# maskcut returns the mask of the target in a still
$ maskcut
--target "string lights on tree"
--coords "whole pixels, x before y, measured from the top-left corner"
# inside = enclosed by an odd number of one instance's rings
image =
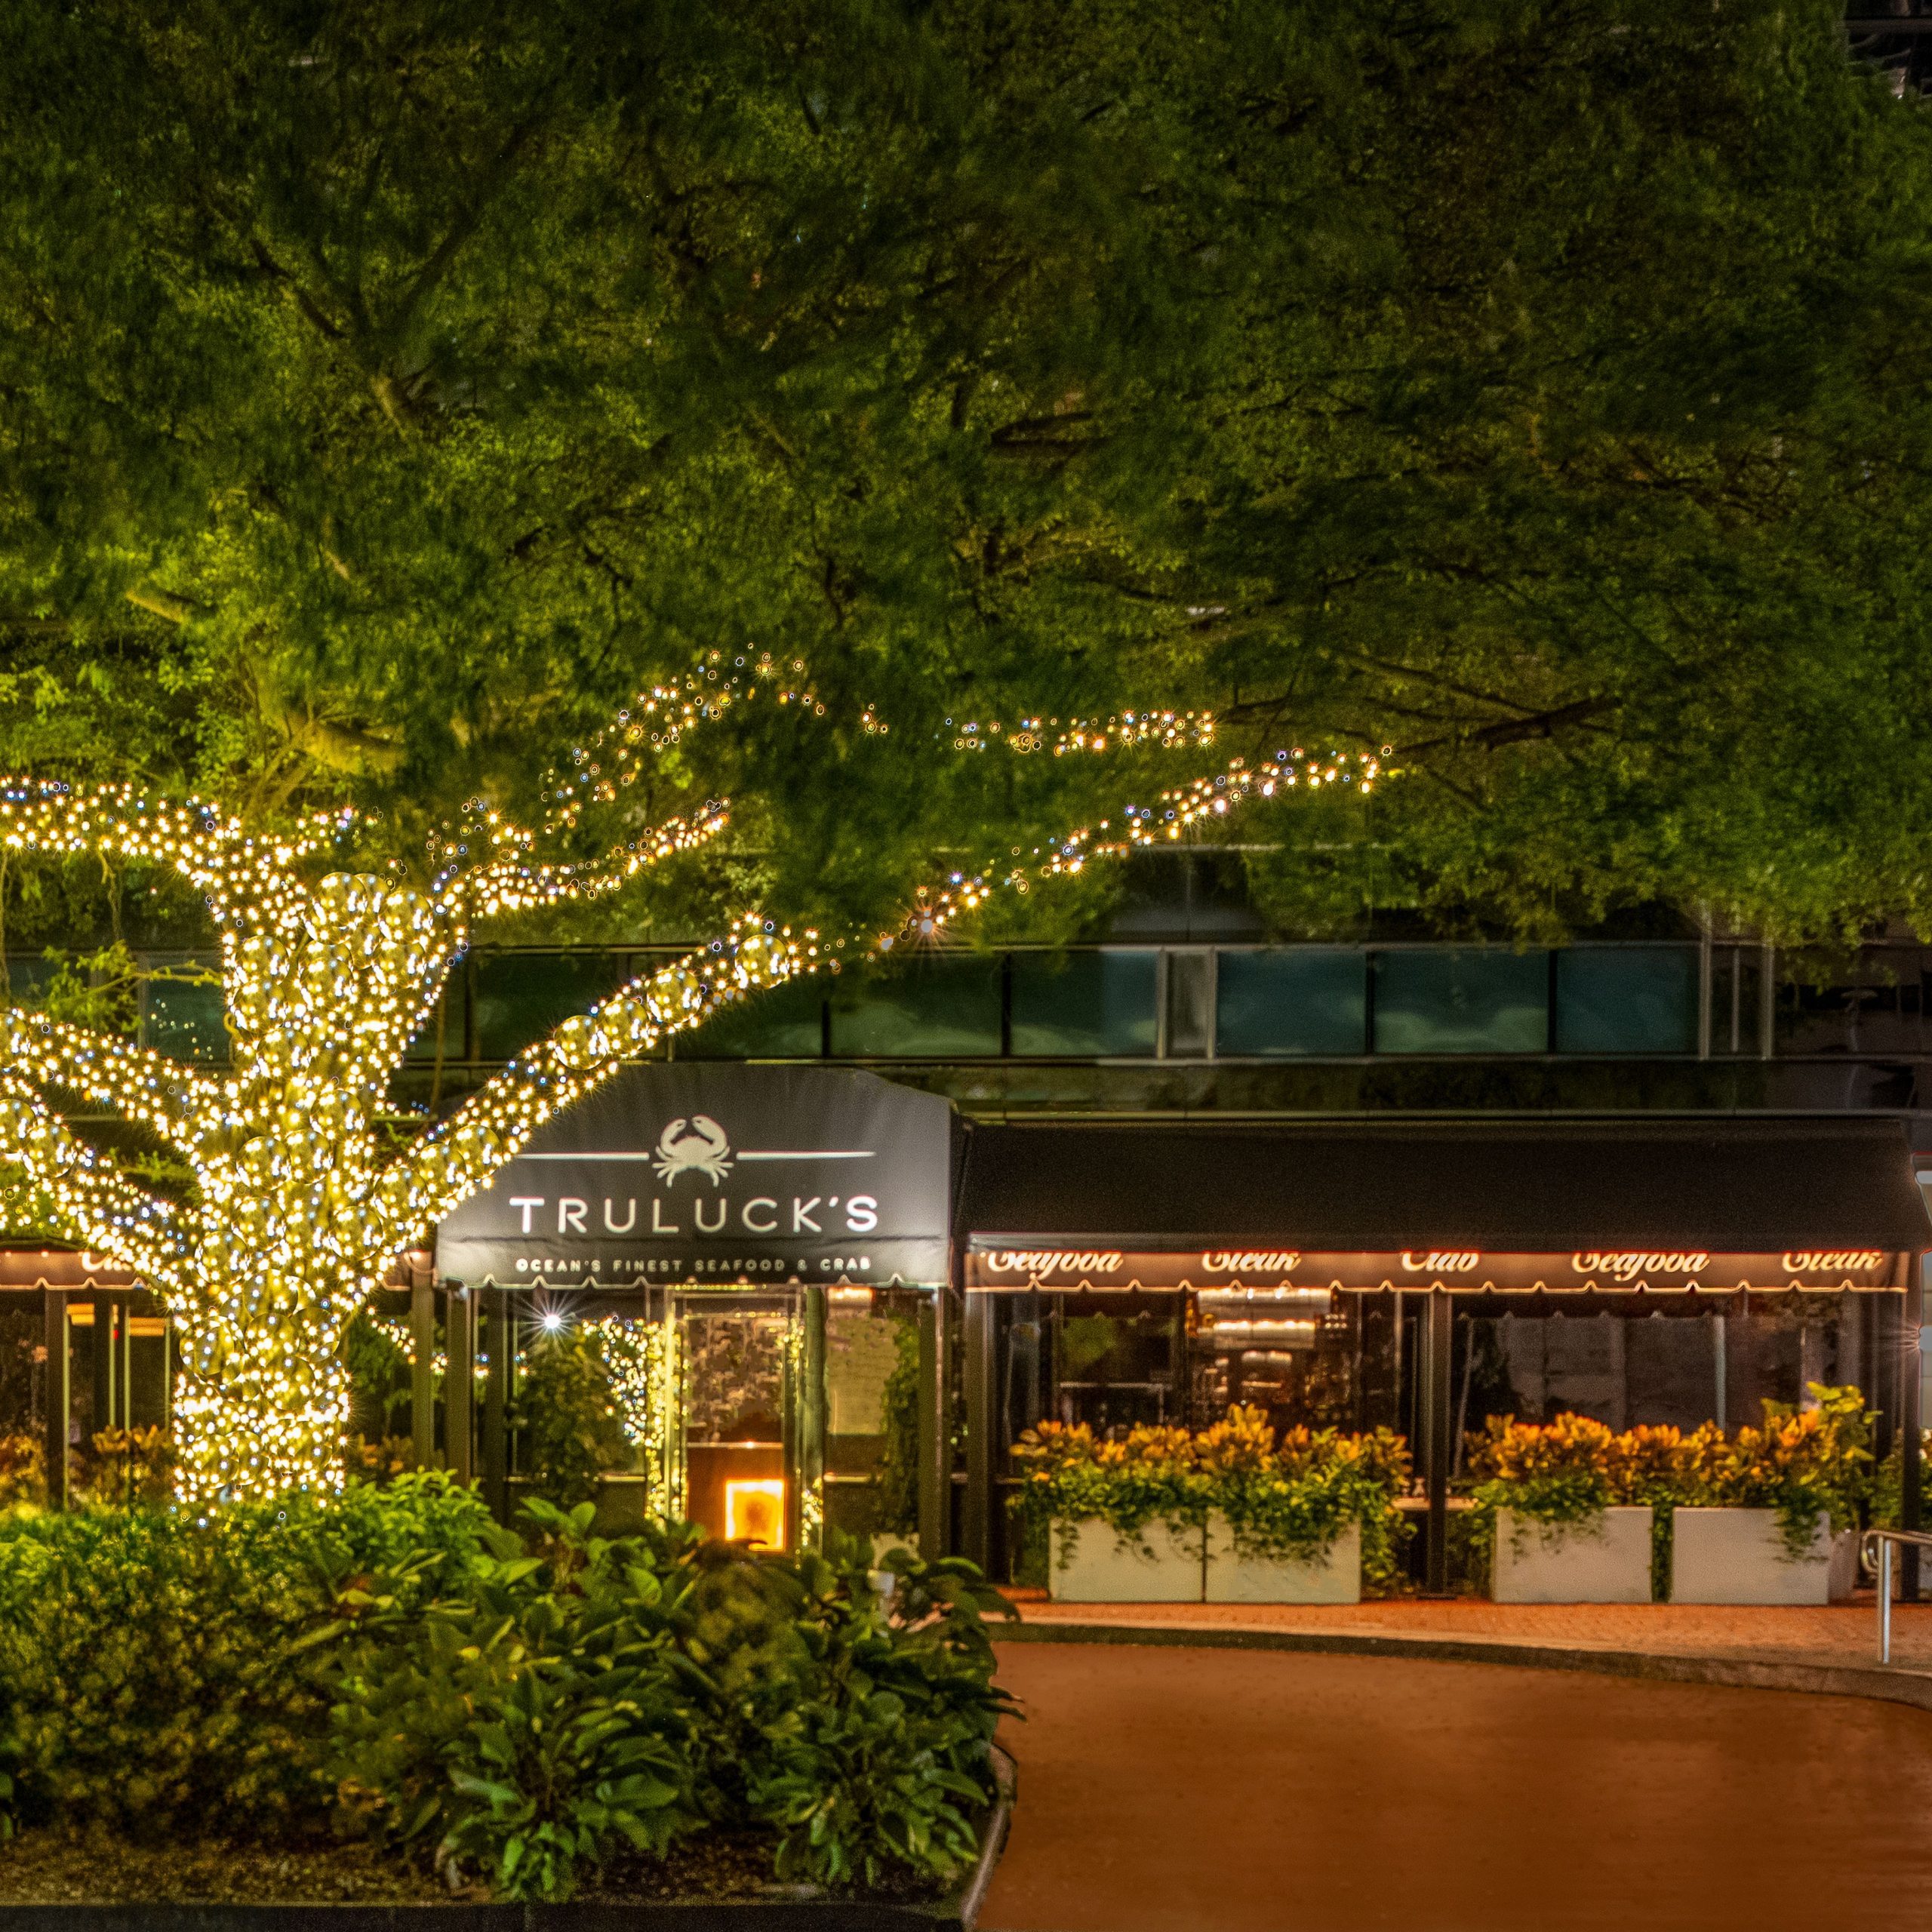
[[[427,886],[365,873],[315,873],[355,820],[348,812],[311,815],[286,835],[263,835],[212,803],[158,801],[127,786],[0,780],[0,843],[8,851],[144,861],[172,869],[202,894],[217,931],[232,1061],[220,1076],[141,1048],[125,1038],[16,1008],[0,1008],[0,1159],[16,1218],[128,1265],[166,1299],[181,1334],[178,1484],[189,1500],[336,1483],[349,1395],[342,1340],[391,1266],[560,1111],[728,1003],[837,964],[845,948],[755,915],[564,1023],[399,1151],[380,1126],[391,1082],[478,919],[610,892],[657,862],[716,837],[729,814],[715,800],[581,863],[540,860],[543,838],[580,831],[589,806],[608,802],[694,728],[755,701],[824,715],[798,663],[718,652],[687,680],[650,689],[545,783],[543,822],[534,833],[480,801],[435,845]],[[1255,767],[1240,761],[1036,848],[1025,862],[962,873],[918,896],[909,923],[930,934],[1004,890],[1080,870],[1089,861],[1171,838],[1250,798],[1337,783],[1369,790],[1380,770],[1372,758],[1312,758],[1298,750]],[[1165,712],[957,732],[961,746],[990,739],[1020,755],[1089,754],[1118,748],[1202,749],[1215,740],[1211,714]],[[49,1094],[107,1107],[156,1137],[186,1164],[192,1184],[180,1200],[156,1193],[63,1123]],[[654,1359],[631,1395],[672,1372]],[[890,727],[867,706],[864,731],[883,735]],[[891,931],[851,950],[889,950]]]

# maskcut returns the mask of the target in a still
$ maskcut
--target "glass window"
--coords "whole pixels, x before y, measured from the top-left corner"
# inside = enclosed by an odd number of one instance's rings
[[[1555,1044],[1559,1052],[1594,1054],[1690,1054],[1697,1043],[1697,955],[1694,947],[1604,946],[1564,949],[1557,955]]]
[[[1367,955],[1356,949],[1306,946],[1251,952],[1222,951],[1217,960],[1217,1051],[1223,1056],[1281,1056],[1306,1054],[1360,1054],[1366,1049]]]
[[[823,1052],[823,1008],[826,983],[817,978],[783,982],[776,987],[723,1007],[704,1026],[675,1039],[673,1051],[678,1059],[818,1059]]]
[[[29,1007],[38,1004],[45,997],[48,986],[60,968],[41,955],[11,955],[6,961],[7,982],[6,998],[14,1004]]]
[[[832,1051],[837,1056],[871,1057],[997,1057],[1001,1049],[1000,962],[981,955],[916,959],[890,974],[847,983],[833,998],[831,1013]]]
[[[1374,1042],[1378,1054],[1510,1054],[1544,1052],[1548,1044],[1549,953],[1542,949],[1521,953],[1499,949],[1418,948],[1379,953],[1375,958]]]
[[[200,1064],[225,1064],[230,1057],[230,1044],[226,1023],[223,988],[217,983],[199,984],[158,980],[146,983],[144,1041],[153,1050],[180,1060]]]
[[[480,958],[475,965],[475,1019],[478,1055],[483,1060],[509,1060],[570,1017],[586,1013],[631,977],[631,955],[615,951],[581,952],[509,953]]]
[[[1153,949],[1109,949],[1063,954],[1015,954],[1011,959],[1011,1051],[1017,1057],[1136,1057],[1152,1055],[1156,1048],[1158,953]]]
[[[439,1030],[441,1036],[441,1056],[445,1061],[460,1061],[466,1058],[468,1009],[468,980],[463,961],[458,960],[449,971],[438,1007],[433,1008],[408,1050],[407,1058],[414,1063],[432,1063],[437,1058]]]

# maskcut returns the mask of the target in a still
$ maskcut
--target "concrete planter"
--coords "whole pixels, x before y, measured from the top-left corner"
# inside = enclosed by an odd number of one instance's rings
[[[1217,1510],[1210,1515],[1207,1532],[1204,1601],[1210,1602],[1306,1604],[1357,1603],[1361,1598],[1360,1524],[1352,1520],[1325,1551],[1312,1559],[1291,1559],[1242,1555],[1238,1552],[1226,1517]]]
[[[1505,1507],[1497,1510],[1491,1594],[1494,1601],[1503,1603],[1647,1603],[1651,1600],[1651,1509],[1616,1506],[1591,1522],[1571,1524],[1546,1523],[1525,1518]]]
[[[1674,1511],[1671,1598],[1675,1602],[1721,1604],[1823,1605],[1830,1600],[1833,1571],[1832,1540],[1827,1522],[1821,1516],[1807,1554],[1795,1559],[1788,1555],[1776,1512],[1770,1509],[1678,1508]]]
[[[1197,1602],[1203,1600],[1204,1553],[1201,1531],[1195,1527],[1155,1521],[1145,1525],[1138,1539],[1120,1537],[1102,1519],[1083,1519],[1072,1526],[1075,1532],[1072,1551],[1063,1553],[1063,1531],[1069,1526],[1056,1518],[1049,1529],[1051,1594],[1055,1601],[1078,1602]]]

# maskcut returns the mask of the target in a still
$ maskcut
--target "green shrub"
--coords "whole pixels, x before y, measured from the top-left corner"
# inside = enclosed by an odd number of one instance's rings
[[[632,1452],[601,1331],[591,1327],[571,1326],[539,1333],[520,1370],[518,1392],[510,1420],[518,1432],[524,1467],[534,1478],[537,1497],[565,1508],[596,1499],[605,1475],[628,1461]]]
[[[472,1493],[437,1475],[410,1474],[386,1487],[189,1515],[137,1509],[0,1516],[0,1835],[20,1817],[147,1833],[197,1831],[211,1819],[272,1844],[324,1829],[361,1830],[519,1899],[558,1899],[620,1853],[660,1856],[679,1835],[719,1826],[764,1835],[780,1872],[826,1884],[943,1881],[977,1850],[974,1811],[992,1795],[987,1746],[1003,1710],[982,1613],[1004,1604],[961,1562],[924,1566],[897,1552],[879,1588],[866,1545],[824,1558],[754,1558],[678,1524],[612,1541],[589,1534],[593,1506],[530,1506],[527,1535],[496,1528]]]
[[[1150,1524],[1198,1529],[1216,1510],[1226,1516],[1238,1552],[1280,1560],[1312,1560],[1327,1550],[1352,1521],[1360,1523],[1364,1585],[1377,1590],[1393,1589],[1399,1577],[1399,1545],[1411,1533],[1395,1504],[1408,1483],[1409,1457],[1404,1439],[1383,1429],[1361,1436],[1297,1428],[1278,1438],[1263,1411],[1235,1404],[1223,1421],[1196,1435],[1177,1427],[1136,1427],[1117,1441],[1097,1439],[1088,1426],[1044,1423],[1024,1434],[1014,1451],[1023,1470],[1017,1511],[1026,1543],[1038,1543],[1048,1521],[1058,1520],[1062,1555],[1071,1553],[1081,1520],[1100,1519],[1124,1541],[1140,1541]]]
[[[0,1435],[0,1512],[21,1504],[40,1505],[45,1501],[44,1447],[39,1436],[26,1434]]]
[[[217,1815],[240,1828],[272,1830],[321,1810],[312,1767],[328,1707],[291,1648],[331,1608],[336,1583],[422,1550],[440,1553],[470,1548],[488,1519],[475,1497],[441,1477],[426,1475],[383,1491],[353,1487],[344,1498],[235,1507],[203,1518],[136,1509],[0,1515],[0,1762],[20,1815],[155,1834]]]
[[[777,1832],[779,1874],[829,1884],[954,1878],[978,1848],[971,1813],[993,1797],[988,1747],[1007,1701],[992,1684],[993,1657],[983,1615],[1011,1613],[971,1565],[956,1559],[926,1565],[897,1550],[886,1559],[891,1595],[875,1590],[862,1561],[806,1556],[777,1564],[713,1563],[691,1596],[692,1657],[703,1660],[718,1694],[710,1759],[712,1784],[722,1796],[741,1793],[745,1818]]]
[[[1856,1526],[1884,1497],[1869,1450],[1871,1413],[1857,1389],[1809,1383],[1810,1408],[1765,1401],[1764,1424],[1727,1435],[1713,1422],[1686,1435],[1672,1426],[1641,1426],[1618,1433],[1589,1418],[1563,1414],[1547,1425],[1518,1424],[1512,1417],[1491,1417],[1484,1432],[1466,1438],[1472,1487],[1468,1532],[1472,1569],[1486,1577],[1494,1546],[1495,1511],[1503,1506],[1531,1521],[1574,1525],[1580,1534],[1593,1534],[1609,1506],[1644,1506],[1654,1509],[1654,1586],[1660,1597],[1668,1588],[1672,1512],[1677,1506],[1757,1507],[1775,1509],[1787,1550],[1795,1558],[1808,1551],[1821,1517],[1838,1530]]]
[[[343,1809],[397,1842],[432,1844],[438,1865],[480,1871],[500,1897],[551,1899],[569,1895],[582,1864],[600,1863],[617,1841],[662,1856],[675,1832],[701,1823],[691,1763],[693,1715],[681,1684],[670,1634],[678,1587],[633,1546],[587,1538],[594,1506],[586,1502],[568,1517],[539,1502],[529,1513],[550,1535],[548,1553],[531,1555],[517,1536],[493,1531],[440,1598],[425,1601],[419,1561],[356,1583],[340,1593],[340,1619],[312,1632],[303,1647],[333,1647],[328,1676],[336,1695],[323,1769]]]

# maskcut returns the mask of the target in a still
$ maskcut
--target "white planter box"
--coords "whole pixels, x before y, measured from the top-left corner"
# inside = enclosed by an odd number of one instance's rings
[[[1354,1604],[1361,1599],[1360,1524],[1355,1521],[1318,1557],[1303,1561],[1240,1555],[1226,1517],[1219,1510],[1211,1513],[1208,1526],[1204,1600],[1211,1603]]]
[[[1063,1521],[1054,1518],[1049,1527],[1051,1594],[1054,1600],[1075,1602],[1198,1602],[1202,1599],[1204,1555],[1201,1532],[1190,1527],[1174,1527],[1158,1521],[1146,1524],[1138,1539],[1122,1538],[1103,1520],[1084,1518],[1073,1526],[1077,1532],[1071,1555],[1063,1555]]]
[[[1829,1600],[1833,1565],[1828,1521],[1821,1516],[1807,1555],[1794,1560],[1788,1557],[1776,1512],[1768,1509],[1678,1508],[1674,1511],[1671,1597],[1674,1602],[1721,1604],[1824,1604]]]
[[[1491,1595],[1494,1601],[1504,1603],[1648,1603],[1651,1599],[1651,1537],[1653,1511],[1646,1506],[1617,1506],[1606,1509],[1600,1518],[1588,1523],[1552,1524],[1520,1517],[1506,1507],[1497,1510]]]
[[[1850,1601],[1860,1580],[1860,1534],[1855,1530],[1834,1533],[1831,1537],[1829,1582],[1829,1599],[1834,1603]],[[1894,1564],[1894,1595],[1897,1595],[1899,1585]]]

